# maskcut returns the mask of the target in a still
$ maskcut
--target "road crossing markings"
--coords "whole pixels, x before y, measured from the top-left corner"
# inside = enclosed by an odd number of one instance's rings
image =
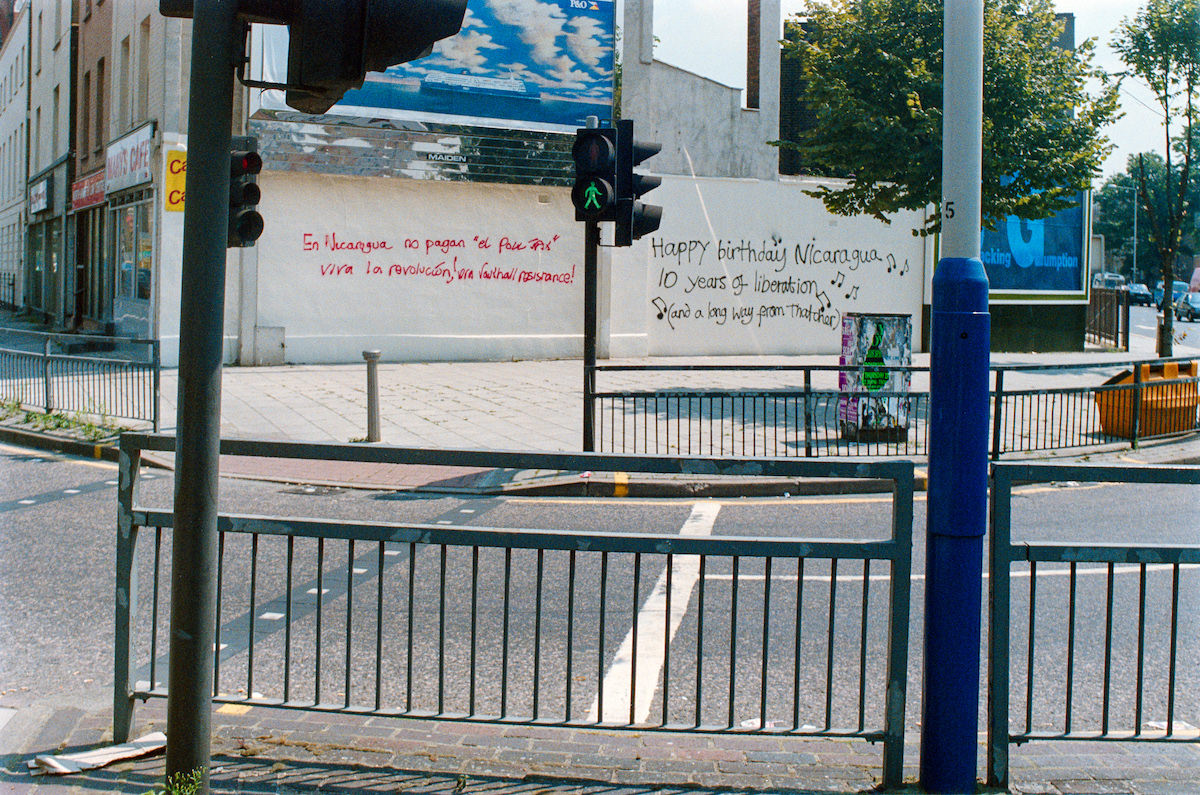
[[[625,636],[603,681],[604,713],[600,720],[606,723],[624,723],[630,719],[630,703],[633,699],[633,723],[643,723],[647,721],[664,662],[664,633],[668,645],[673,639],[685,615],[700,572],[699,556],[677,555],[674,559],[670,593],[671,613],[668,628],[666,619],[667,583],[667,569],[662,571],[650,595],[639,610],[636,637],[638,653],[636,672],[632,664],[634,641],[632,628]],[[680,531],[680,536],[711,536],[721,505],[718,501],[697,502]],[[587,722],[596,722],[599,711],[599,693],[589,709]]]

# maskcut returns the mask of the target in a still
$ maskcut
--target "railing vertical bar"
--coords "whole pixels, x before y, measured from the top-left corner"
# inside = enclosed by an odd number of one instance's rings
[[[344,688],[344,707],[348,709],[351,703],[352,689],[352,638],[354,595],[354,581],[355,539],[348,539],[347,579],[346,592],[346,622],[345,645]]]
[[[544,550],[539,548],[537,554],[535,609],[533,678],[532,696],[533,708],[532,718],[536,722],[539,717],[541,672],[540,665],[541,660],[540,655],[542,643],[543,580],[544,570]]]
[[[251,556],[248,629],[247,662],[247,674],[246,693],[248,698],[254,698],[253,678],[254,670],[255,636],[258,555],[259,541],[259,534],[255,533],[251,537]]]
[[[605,714],[604,709],[605,651],[606,619],[608,564],[608,551],[601,551],[601,562],[598,613],[597,689],[597,723],[603,723]]]
[[[706,582],[707,555],[701,555],[700,559],[697,589],[697,624],[696,657],[695,690],[695,727],[700,727],[702,718],[703,682],[704,636],[704,626]]]
[[[217,579],[216,592],[216,605],[215,609],[216,625],[214,633],[213,662],[213,697],[219,695],[220,658],[221,642],[221,625],[223,586],[223,580],[225,545],[226,536],[225,532],[219,532],[218,537]]]
[[[473,717],[476,713],[477,677],[478,606],[479,554],[480,548],[476,544],[472,549],[472,560],[470,624],[469,673],[468,714]]]
[[[1077,563],[1073,561],[1069,564],[1068,621],[1065,700],[1064,721],[1064,732],[1070,735],[1072,726],[1073,708],[1074,673],[1076,621],[1077,567]]]
[[[866,670],[867,660],[867,651],[870,575],[871,561],[869,558],[864,560],[861,615],[860,620],[860,645],[858,706],[858,713],[857,732],[863,732],[865,723]]]
[[[407,650],[406,657],[406,712],[411,712],[413,707],[413,692],[414,688],[413,677],[414,641],[415,583],[416,548],[416,542],[409,542],[408,569],[408,595],[406,620],[407,624],[406,641]]]
[[[829,731],[832,727],[832,711],[833,695],[832,691],[834,658],[834,644],[836,624],[836,602],[838,559],[834,557],[831,561],[831,569],[829,599],[828,631],[826,657],[826,683],[825,716],[824,730]]]
[[[507,717],[510,634],[511,595],[512,547],[505,547],[505,554],[502,623],[502,651],[501,674],[501,718]]]
[[[375,644],[375,678],[374,682],[375,704],[375,711],[380,711],[382,704],[382,678],[384,583],[385,555],[385,542],[378,542],[376,566],[376,621]]]
[[[730,653],[728,703],[728,728],[732,729],[735,724],[735,716],[737,643],[739,595],[739,571],[740,557],[736,555],[732,557],[732,574],[730,603],[731,607],[730,616]]]
[[[314,704],[320,704],[321,678],[322,622],[324,588],[323,587],[323,570],[325,546],[325,538],[318,538],[317,570],[316,575],[316,598],[315,647],[314,652],[315,662],[314,685]]]
[[[664,618],[662,684],[662,725],[667,725],[669,715],[670,691],[669,687],[670,674],[671,626],[673,621],[672,612],[673,568],[674,557],[673,553],[667,553],[666,568]]]
[[[1111,693],[1112,651],[1114,607],[1113,599],[1114,595],[1114,565],[1111,561],[1107,566],[1106,580],[1105,625],[1105,635],[1102,704],[1101,735],[1107,735],[1109,730]]]
[[[1037,561],[1030,561],[1030,576],[1028,622],[1028,634],[1026,676],[1026,698],[1025,733],[1029,734],[1032,730],[1032,721],[1034,686],[1035,636],[1036,601],[1037,591]]]
[[[761,641],[762,651],[762,661],[760,671],[760,694],[759,729],[764,731],[767,727],[766,709],[768,693],[768,673],[771,603],[772,569],[772,558],[768,557],[764,559],[764,587],[762,637]]]
[[[1133,736],[1138,738],[1142,731],[1143,702],[1144,688],[1145,634],[1145,605],[1146,601],[1147,573],[1146,564],[1142,563],[1139,567],[1140,571],[1139,578],[1138,629],[1135,712],[1135,724]]]
[[[798,731],[801,725],[800,718],[800,692],[802,659],[803,595],[805,558],[797,558],[796,597],[794,640],[793,699],[793,714],[792,731]]]
[[[1180,590],[1180,564],[1176,562],[1173,566],[1173,574],[1171,606],[1171,619],[1169,649],[1169,660],[1166,721],[1166,736],[1174,736],[1177,661],[1179,600]]]
[[[446,543],[440,544],[439,573],[439,599],[437,681],[437,711],[439,715],[444,714],[445,710],[446,612],[446,579],[448,550]]]
[[[290,702],[290,686],[292,637],[294,559],[295,536],[289,535],[287,539],[286,570],[285,607],[284,648],[284,670],[283,699],[285,703]]]
[[[565,670],[566,674],[564,712],[564,720],[569,722],[572,718],[572,692],[574,645],[574,626],[575,622],[574,611],[576,564],[576,550],[570,549],[568,559],[568,578],[566,640],[566,653]]]
[[[636,721],[636,710],[635,712],[638,663],[638,635],[640,604],[640,587],[642,556],[638,551],[634,556],[634,565],[632,591],[631,642],[631,665],[629,711],[629,724],[633,725]],[[690,445],[690,429],[689,431],[689,449]],[[689,400],[689,414],[691,404]],[[689,430],[691,424],[689,418]]]

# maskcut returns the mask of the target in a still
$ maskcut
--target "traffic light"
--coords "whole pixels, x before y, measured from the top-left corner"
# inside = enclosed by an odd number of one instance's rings
[[[293,0],[293,11],[289,24],[288,87],[286,103],[304,113],[323,114],[349,90],[361,87],[368,71],[378,71],[428,55],[436,41],[459,33],[464,17],[468,0]]]
[[[578,128],[572,151],[575,167],[576,178],[572,191],[572,199],[576,212],[576,221],[607,221],[616,220],[616,194],[614,188],[614,178],[616,163],[616,131],[612,128]]]
[[[614,245],[619,246],[631,246],[632,242],[658,229],[661,221],[662,206],[644,204],[637,199],[661,184],[661,178],[634,173],[633,168],[662,150],[661,143],[636,141],[633,137],[633,121],[629,119],[617,120],[616,135],[616,159],[615,186],[617,201]]]
[[[287,84],[280,85],[242,80],[259,88],[286,88],[285,102],[294,109],[313,114],[324,113],[349,90],[361,87],[368,71],[378,71],[428,55],[436,41],[456,34],[461,28],[468,0],[237,0],[237,15],[243,23],[253,22],[288,26],[290,34]],[[193,18],[194,0],[159,0],[160,14],[170,17]]]
[[[261,156],[257,153],[257,139],[249,136],[234,136],[230,157],[230,180],[228,218],[227,247],[251,247],[264,231],[264,218],[255,208],[261,198],[261,192],[255,177],[260,173],[262,166]]]

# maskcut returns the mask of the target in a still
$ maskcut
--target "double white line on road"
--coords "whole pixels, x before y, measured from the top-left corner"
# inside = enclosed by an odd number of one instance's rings
[[[602,722],[624,723],[630,720],[632,699],[632,723],[643,723],[648,720],[652,702],[664,663],[665,645],[672,641],[686,613],[691,596],[700,575],[699,556],[682,555],[675,557],[671,579],[669,630],[666,625],[667,568],[662,571],[650,595],[639,611],[637,623],[636,646],[638,651],[636,671],[633,666],[634,633],[632,627],[626,635],[603,681],[604,700]],[[681,536],[710,536],[722,504],[716,502],[702,502],[695,505],[680,531]],[[596,722],[599,712],[599,692],[588,713],[587,722]],[[664,631],[669,634],[664,642]]]

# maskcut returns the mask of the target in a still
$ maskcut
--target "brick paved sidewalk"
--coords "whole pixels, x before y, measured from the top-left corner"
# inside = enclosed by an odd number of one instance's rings
[[[504,795],[616,795],[655,792],[727,792],[852,793],[877,791],[882,747],[864,741],[755,736],[724,736],[489,725],[327,714],[226,705],[213,713],[213,792],[396,792]],[[1122,793],[1141,795],[1195,795],[1200,792],[1200,746],[1143,746],[1106,742],[1041,742],[1012,749],[1012,792],[1050,795]],[[0,791],[49,795],[62,792],[145,792],[162,780],[164,761],[162,755],[68,776],[30,778],[24,763],[35,754],[87,749],[110,740],[109,716],[65,707],[53,714],[21,748],[5,751]],[[137,707],[135,736],[165,729],[165,702],[155,701]],[[911,729],[905,769],[908,790],[916,779],[919,750]]]

